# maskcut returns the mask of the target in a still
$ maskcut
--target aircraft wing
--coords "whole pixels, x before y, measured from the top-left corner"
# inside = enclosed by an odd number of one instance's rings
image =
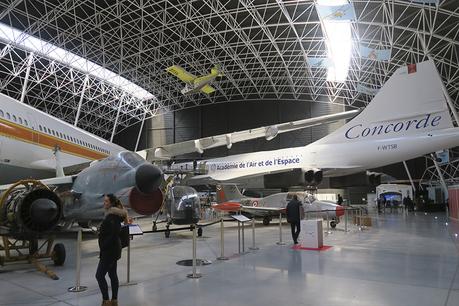
[[[64,176],[62,177],[57,177],[46,179],[39,180],[39,181],[48,186],[59,186],[64,185],[73,184],[74,178],[77,176]],[[16,183],[12,184],[0,185],[0,191],[2,191],[6,190],[15,184]]]
[[[177,65],[173,65],[173,66],[167,68],[166,71],[172,74],[177,77],[181,80],[186,83],[192,83],[196,78],[197,77],[188,72],[184,69],[181,67]]]
[[[206,94],[210,94],[216,91],[215,90],[212,86],[211,86],[207,84],[208,85],[203,86],[201,89],[202,92]]]
[[[279,216],[280,213],[285,213],[285,208],[277,207],[265,207],[245,206],[241,206],[241,210],[249,213],[256,216]]]
[[[216,147],[223,146],[231,147],[233,143],[264,137],[268,140],[275,138],[279,133],[283,133],[332,122],[353,117],[358,114],[360,110],[351,111],[305,119],[247,130],[213,136],[166,145],[160,147],[143,150],[137,153],[149,161],[161,159],[169,159],[175,156],[188,153],[195,152],[203,153],[204,150]]]

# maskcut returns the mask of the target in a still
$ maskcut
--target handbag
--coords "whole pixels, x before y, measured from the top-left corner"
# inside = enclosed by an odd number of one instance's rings
[[[129,234],[129,225],[122,225],[119,234],[119,236],[121,244],[121,248],[124,248],[128,246],[129,244],[130,235]]]

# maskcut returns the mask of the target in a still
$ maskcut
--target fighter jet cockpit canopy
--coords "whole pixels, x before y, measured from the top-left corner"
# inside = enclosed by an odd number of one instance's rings
[[[178,224],[195,224],[199,221],[200,217],[200,200],[198,195],[195,189],[191,187],[187,186],[175,186],[171,188],[169,196],[170,206],[171,211],[170,212],[173,223]]]

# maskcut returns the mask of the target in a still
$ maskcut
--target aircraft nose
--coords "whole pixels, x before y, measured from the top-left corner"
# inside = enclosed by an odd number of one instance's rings
[[[336,208],[336,216],[339,217],[344,215],[345,214],[345,210],[343,206],[337,205]]]
[[[155,192],[159,187],[161,183],[162,175],[162,171],[157,167],[153,165],[149,164],[143,164],[137,168],[135,177],[136,183],[136,188],[143,193],[149,194]]]
[[[34,223],[41,225],[45,225],[49,224],[50,220],[54,220],[57,216],[59,211],[58,206],[53,200],[45,198],[40,198],[33,201],[30,208],[30,216]]]

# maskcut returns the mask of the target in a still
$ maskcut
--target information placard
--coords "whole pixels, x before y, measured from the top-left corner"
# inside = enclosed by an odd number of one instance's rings
[[[132,235],[143,235],[143,231],[142,230],[138,224],[129,224],[129,234]]]
[[[240,222],[246,222],[252,220],[243,215],[231,215],[231,217]]]

